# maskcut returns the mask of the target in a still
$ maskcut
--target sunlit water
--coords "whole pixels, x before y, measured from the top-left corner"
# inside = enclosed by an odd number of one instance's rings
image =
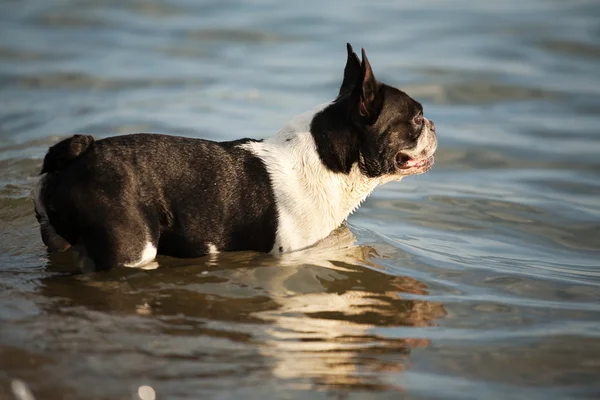
[[[158,399],[431,398],[593,398],[600,395],[600,11],[596,1],[555,0],[375,2],[280,1],[67,1],[32,0],[0,2],[0,398],[13,398],[13,389],[23,383],[39,399],[131,399],[151,387]],[[137,132],[163,132],[218,140],[270,136],[291,116],[334,98],[341,80],[347,42],[366,47],[377,78],[404,89],[424,104],[426,115],[437,123],[440,147],[435,168],[428,174],[380,187],[344,227],[317,249],[279,259],[252,253],[224,254],[192,260],[159,259],[161,267],[155,271],[123,270],[76,276],[68,253],[49,260],[39,237],[30,195],[46,148],[69,133],[93,133],[96,137]]]

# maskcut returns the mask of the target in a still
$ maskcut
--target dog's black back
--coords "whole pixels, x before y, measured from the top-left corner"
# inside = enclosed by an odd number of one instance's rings
[[[237,145],[251,141],[247,139],[220,143],[204,140],[154,134],[136,134],[95,141],[88,136],[77,136],[65,140],[51,148],[44,162],[43,172],[48,173],[42,194],[42,202],[57,234],[72,244],[84,242],[86,251],[95,261],[96,270],[122,264],[125,260],[106,259],[138,253],[147,241],[158,241],[158,250],[160,254],[188,257],[199,256],[210,252],[209,245],[224,251],[247,249],[269,252],[274,244],[277,218],[272,188],[266,169],[261,160]],[[103,257],[106,248],[111,248],[117,243],[133,248],[123,248],[111,257]]]

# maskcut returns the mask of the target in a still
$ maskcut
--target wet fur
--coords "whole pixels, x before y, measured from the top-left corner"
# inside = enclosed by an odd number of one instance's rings
[[[44,160],[41,179],[35,194],[35,207],[44,240],[50,251],[61,251],[72,245],[82,270],[101,270],[119,266],[143,266],[152,263],[157,253],[186,258],[223,251],[252,250],[277,254],[303,249],[325,238],[349,216],[378,185],[410,175],[424,172],[431,167],[437,143],[433,123],[422,117],[422,106],[402,91],[377,81],[363,50],[361,63],[349,44],[343,82],[337,98],[332,102],[295,118],[273,137],[263,141],[244,139],[228,142],[219,142],[155,134],[139,134],[114,137],[96,141],[90,136],[75,135],[50,148]]]

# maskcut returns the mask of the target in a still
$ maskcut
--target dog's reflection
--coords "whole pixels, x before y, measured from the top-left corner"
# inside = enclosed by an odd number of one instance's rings
[[[364,389],[375,390],[394,387],[395,374],[407,368],[411,349],[429,344],[414,327],[428,327],[446,314],[442,304],[428,301],[416,295],[427,295],[427,285],[412,278],[395,276],[377,264],[378,250],[372,247],[356,245],[354,235],[345,225],[313,248],[283,255],[279,258],[253,253],[225,253],[193,260],[160,259],[161,268],[151,271],[115,270],[74,279],[49,279],[44,286],[46,294],[70,298],[74,304],[113,315],[126,314],[159,319],[165,328],[164,334],[172,336],[184,332],[189,337],[191,328],[199,338],[203,335],[217,335],[239,341],[255,351],[272,375],[302,385],[317,386],[324,390]],[[216,332],[224,327],[227,333]],[[408,300],[402,296],[411,293]]]
[[[411,336],[409,328],[401,332],[402,327],[422,327],[432,325],[446,314],[442,304],[423,300],[402,299],[402,293],[421,295],[427,294],[427,286],[413,278],[393,276],[385,273],[372,260],[378,253],[373,247],[354,245],[356,239],[350,230],[345,226],[336,231],[316,247],[304,251],[287,254],[280,261],[281,268],[267,280],[259,280],[275,297],[279,307],[256,313],[260,318],[271,322],[262,352],[276,360],[273,371],[277,378],[307,380],[312,384],[330,389],[368,389],[373,390],[396,387],[393,382],[398,380],[389,376],[407,368],[411,348],[428,346],[429,340]]]

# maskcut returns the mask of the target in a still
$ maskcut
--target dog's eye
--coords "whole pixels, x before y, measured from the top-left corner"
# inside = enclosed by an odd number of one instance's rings
[[[423,125],[423,116],[420,112],[418,115],[413,118],[413,124],[420,127]]]

